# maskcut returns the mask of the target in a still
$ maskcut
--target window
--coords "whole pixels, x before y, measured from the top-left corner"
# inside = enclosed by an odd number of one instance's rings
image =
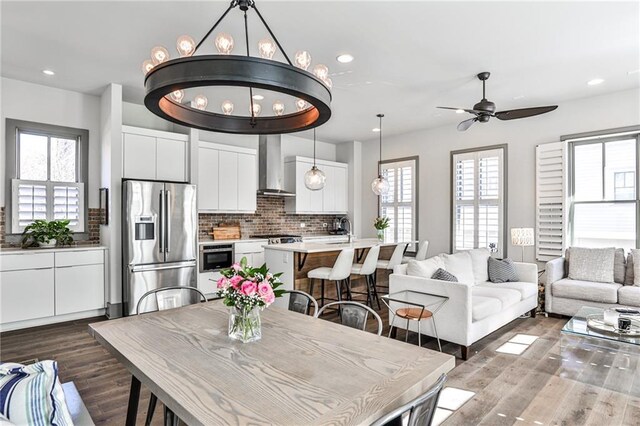
[[[638,226],[637,207],[639,199],[636,189],[638,134],[571,142],[571,195],[570,224],[571,245],[590,247],[620,247],[629,249],[637,247],[637,232]]]
[[[504,189],[505,166],[504,161],[507,146],[497,146],[472,150],[452,152],[452,251],[456,252],[476,248],[490,248],[500,256],[505,254],[505,239],[504,226],[506,219]]]
[[[85,194],[86,167],[81,166],[86,163],[86,145],[88,137],[88,131],[63,128],[35,123],[30,123],[7,120],[7,132],[8,136],[7,153],[7,175],[11,177],[10,199],[11,231],[15,234],[22,232],[24,228],[35,220],[69,220],[71,229],[76,232],[84,232],[86,211]]]
[[[380,166],[382,175],[389,181],[390,188],[388,193],[379,197],[379,207],[380,215],[388,217],[390,226],[385,230],[385,238],[395,239],[399,241],[417,240],[418,231],[417,226],[417,189],[418,157],[413,157],[402,159],[383,161]],[[412,251],[416,251],[415,245],[408,247]]]

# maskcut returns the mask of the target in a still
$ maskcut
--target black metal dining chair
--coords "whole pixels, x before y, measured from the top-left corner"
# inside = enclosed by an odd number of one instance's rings
[[[185,286],[171,286],[148,291],[141,296],[136,306],[136,314],[139,315],[152,312],[182,307],[197,303],[203,303],[207,301],[206,296],[197,288]],[[145,422],[145,426],[150,426],[157,403],[157,398],[155,394],[151,393],[147,414]],[[164,412],[165,424],[178,425],[179,420],[175,414],[165,406]]]
[[[435,413],[439,396],[443,388],[447,378],[446,374],[442,374],[433,386],[422,395],[410,402],[383,416],[370,425],[373,426],[427,426],[431,424]]]
[[[339,301],[330,303],[329,303],[321,307],[314,317],[318,318],[326,308],[338,309],[340,314],[341,324],[353,328],[362,330],[366,330],[366,325],[369,314],[373,315],[377,321],[378,327],[377,335],[382,335],[383,324],[382,320],[378,314],[370,307],[358,302],[350,301]]]
[[[313,312],[314,314],[318,312],[318,304],[315,298],[309,294],[305,292],[298,290],[287,290],[283,294],[289,294],[289,299],[288,310],[306,315],[310,313],[311,306],[313,306]]]

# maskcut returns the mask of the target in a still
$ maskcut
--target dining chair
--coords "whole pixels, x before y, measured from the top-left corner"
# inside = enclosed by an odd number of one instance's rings
[[[446,374],[442,374],[433,386],[422,395],[410,402],[383,416],[371,424],[371,426],[427,426],[431,424],[435,413],[439,396],[443,388],[447,378]]]
[[[200,302],[203,303],[207,301],[206,297],[201,291],[196,288],[187,286],[173,286],[150,290],[141,296],[136,306],[136,314],[141,315],[147,313],[186,306]],[[150,426],[157,403],[157,396],[151,392],[145,426]],[[165,406],[164,412],[165,424],[178,425],[179,419]],[[140,309],[144,305],[146,309]]]
[[[309,294],[305,292],[298,290],[289,290],[282,293],[285,294],[289,294],[289,299],[288,310],[308,315],[312,304],[313,306],[313,313],[318,312],[318,304],[315,298]]]
[[[402,263],[407,263],[411,260],[419,260],[417,261],[425,260],[427,257],[427,252],[429,244],[429,240],[423,240],[419,245],[418,250],[416,253],[415,257],[405,256],[403,256],[402,261]]]
[[[321,267],[310,270],[306,275],[310,281],[310,294],[313,295],[314,291],[314,284],[317,279],[321,280],[321,286],[320,305],[324,306],[325,299],[341,301],[344,290],[349,290],[348,281],[351,274],[351,269],[355,252],[353,248],[342,249],[332,267]],[[336,285],[337,299],[325,298],[325,280],[334,281]],[[347,293],[348,300],[351,298],[349,293]]]
[[[379,310],[381,306],[375,284],[375,277],[377,262],[379,258],[380,249],[380,245],[375,245],[369,249],[364,261],[362,264],[354,263],[351,269],[351,274],[364,277],[366,286],[366,293],[359,292],[355,292],[350,288],[351,294],[366,294],[367,298],[366,303],[369,306],[373,307],[373,301],[375,297]]]
[[[330,308],[337,308],[341,314],[341,324],[353,328],[362,330],[366,330],[366,325],[369,314],[372,314],[377,321],[378,326],[377,335],[379,336],[382,334],[383,324],[382,320],[378,314],[371,308],[361,303],[352,301],[339,301],[330,303],[326,305],[322,306],[315,316],[318,319],[325,309]]]

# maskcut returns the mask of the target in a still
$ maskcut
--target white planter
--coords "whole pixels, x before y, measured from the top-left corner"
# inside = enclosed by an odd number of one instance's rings
[[[52,239],[47,243],[38,243],[40,248],[52,248],[56,246],[57,241],[56,239]]]

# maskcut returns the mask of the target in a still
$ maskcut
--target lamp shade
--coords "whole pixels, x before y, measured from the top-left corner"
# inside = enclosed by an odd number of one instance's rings
[[[534,232],[534,228],[511,228],[511,241],[513,246],[533,246],[535,243]]]

